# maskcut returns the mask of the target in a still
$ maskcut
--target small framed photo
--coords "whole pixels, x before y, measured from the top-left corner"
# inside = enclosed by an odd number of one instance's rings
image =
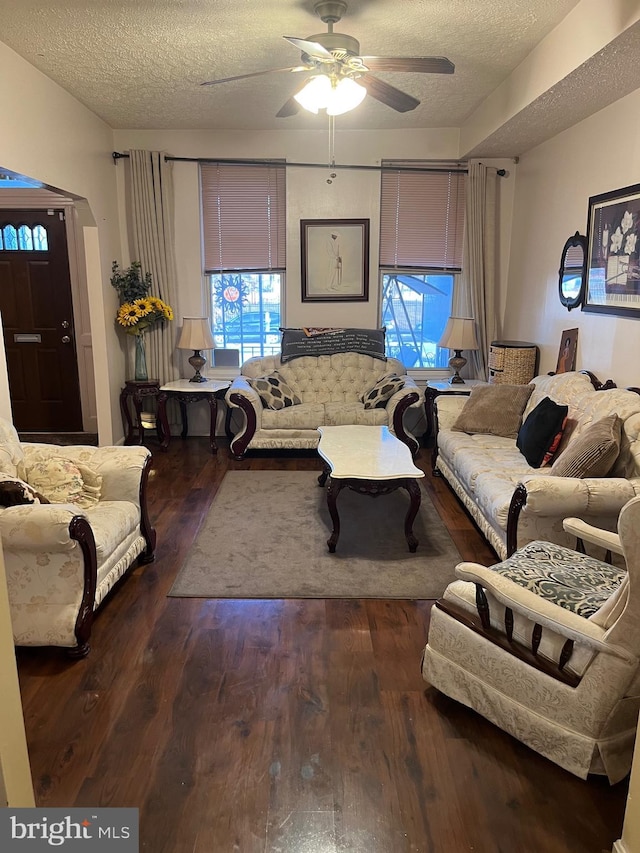
[[[640,184],[631,186],[589,198],[587,241],[588,253],[586,269],[586,284],[582,310],[631,317],[640,317]]]
[[[576,367],[576,357],[577,349],[578,329],[565,330],[562,333],[556,370],[556,374],[574,371]]]
[[[301,220],[302,302],[312,302],[369,301],[369,219],[324,219],[320,220]]]

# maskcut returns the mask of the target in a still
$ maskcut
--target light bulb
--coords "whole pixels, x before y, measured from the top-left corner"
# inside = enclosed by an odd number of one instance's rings
[[[331,96],[327,105],[327,115],[339,115],[347,112],[355,108],[362,102],[366,95],[366,89],[350,78],[343,78],[331,91]]]
[[[305,109],[317,115],[319,109],[325,108],[332,94],[332,89],[331,82],[327,76],[323,75],[319,75],[312,78],[301,91],[294,95],[294,99]]]

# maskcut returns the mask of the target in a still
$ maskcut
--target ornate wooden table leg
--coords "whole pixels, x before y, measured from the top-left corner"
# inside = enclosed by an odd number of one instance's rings
[[[400,485],[408,491],[410,498],[410,505],[405,518],[404,530],[410,552],[415,552],[419,543],[413,532],[413,523],[417,515],[421,502],[421,494],[420,487],[416,479],[411,478],[400,481]]]
[[[215,393],[207,395],[210,411],[210,447],[212,454],[217,454],[217,445],[215,440],[215,436],[217,417],[217,401],[216,394]]]
[[[339,494],[343,487],[344,482],[340,480],[335,480],[329,477],[327,491],[327,504],[329,512],[333,525],[331,536],[327,541],[328,548],[330,553],[334,553],[340,532],[340,521],[336,503]]]
[[[318,477],[318,483],[320,487],[324,487],[325,484],[330,473],[331,469],[329,465],[323,462],[323,469],[322,473]]]
[[[188,420],[187,405],[186,400],[179,396],[177,397],[180,409],[182,426],[181,435],[181,439],[186,439],[188,435]]]
[[[125,424],[126,432],[124,441],[125,445],[130,445],[133,440],[133,424],[130,413],[128,404],[129,392],[125,387],[121,392],[120,397],[120,406]]]
[[[167,451],[170,437],[170,433],[166,410],[166,404],[168,397],[167,392],[160,392],[157,398],[157,417],[161,426],[162,438],[160,446],[163,451]]]

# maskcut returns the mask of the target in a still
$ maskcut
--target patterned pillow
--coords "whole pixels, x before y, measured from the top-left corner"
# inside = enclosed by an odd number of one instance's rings
[[[585,618],[592,618],[618,590],[625,580],[627,571],[605,563],[586,555],[578,555],[573,551],[562,546],[542,541],[533,541],[520,548],[508,559],[490,568],[539,596],[575,613]]]
[[[527,385],[498,384],[474,386],[458,417],[452,427],[453,430],[465,432],[469,434],[488,434],[515,439],[519,431],[524,410],[534,388],[533,384]]]
[[[85,509],[91,508],[99,502],[102,483],[102,476],[93,469],[82,463],[75,463],[62,457],[55,456],[35,462],[30,466],[26,468],[26,477],[30,486],[42,494],[50,503],[71,503]]]
[[[264,408],[279,410],[288,407],[301,404],[302,401],[298,394],[293,390],[278,371],[274,372],[263,377],[255,379],[248,379],[249,384],[256,390],[260,397]]]
[[[360,397],[360,401],[364,403],[364,409],[384,408],[389,399],[398,391],[404,387],[404,379],[393,372],[385,375],[378,379],[372,387]]]
[[[557,476],[581,478],[590,477],[594,478],[607,476],[614,464],[619,454],[621,438],[622,420],[614,413],[590,425],[581,435],[577,436],[557,458],[548,472],[549,476]]]

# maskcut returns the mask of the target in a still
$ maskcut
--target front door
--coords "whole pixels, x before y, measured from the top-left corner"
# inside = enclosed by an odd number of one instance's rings
[[[38,432],[82,431],[82,418],[74,330],[66,230],[63,210],[4,210],[0,211],[0,304],[14,425],[19,431]]]

